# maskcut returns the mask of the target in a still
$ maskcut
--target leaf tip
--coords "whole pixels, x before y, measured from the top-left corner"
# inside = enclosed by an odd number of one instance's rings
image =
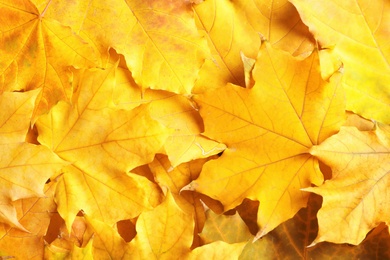
[[[260,239],[268,233],[264,228],[260,230],[259,230],[255,237],[253,239],[252,243],[254,243],[258,240]]]
[[[180,193],[183,191],[187,190],[190,191],[195,191],[199,185],[199,184],[195,182],[192,182],[182,188],[180,191]]]
[[[18,228],[18,229],[27,233],[32,234],[32,232],[31,232],[24,227],[20,222],[16,222],[18,223],[14,223],[16,228]]]
[[[316,246],[318,242],[319,241],[315,240],[309,245],[305,247],[308,248],[310,248],[315,246],[315,244]]]

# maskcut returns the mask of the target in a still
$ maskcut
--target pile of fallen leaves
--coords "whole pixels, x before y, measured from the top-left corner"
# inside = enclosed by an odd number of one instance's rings
[[[390,214],[390,112],[390,2],[386,0],[311,1],[307,0],[274,1],[216,0],[195,1],[185,0],[0,0],[0,184],[0,254],[3,258],[34,259],[218,259],[319,259],[332,256],[360,259],[389,258],[390,239],[387,224]]]

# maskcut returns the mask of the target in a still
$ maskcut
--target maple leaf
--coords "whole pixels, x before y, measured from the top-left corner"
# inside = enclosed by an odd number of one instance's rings
[[[107,169],[117,171],[126,172],[138,166],[153,161],[154,154],[151,149],[155,151],[159,149],[171,131],[149,117],[148,106],[141,106],[129,111],[112,109],[112,101],[109,97],[112,90],[115,77],[115,66],[109,70],[94,69],[83,74],[71,105],[62,102],[52,109],[49,114],[41,117],[37,124],[39,135],[38,140],[53,150],[61,157],[69,161],[78,161],[75,165],[87,167],[96,171],[103,171]],[[96,74],[92,81],[87,75]],[[128,151],[126,147],[132,147],[134,151]]]
[[[247,56],[255,58],[261,43],[260,38],[257,31],[247,26],[248,22],[245,14],[234,8],[234,3],[226,0],[213,0],[206,1],[194,7],[195,19],[198,28],[202,34],[206,35],[213,59],[207,59],[200,72],[200,76],[196,83],[195,92],[202,92],[201,88],[214,88],[225,84],[231,82],[237,85],[245,86],[243,70],[244,71],[243,65],[241,61],[240,52],[242,52]]]
[[[206,220],[205,225],[200,235],[203,242],[207,244],[216,241],[222,241],[230,244],[244,242],[250,240],[252,237],[246,225],[237,212],[233,215],[220,215],[213,213],[210,209],[206,213]]]
[[[150,113],[152,117],[163,125],[174,130],[167,139],[161,152],[168,155],[172,167],[175,167],[182,163],[201,158],[209,157],[222,151],[226,148],[225,145],[221,144],[202,135],[203,129],[202,120],[192,101],[183,96],[164,91],[146,90],[141,94],[139,87],[133,81],[131,74],[127,69],[118,67],[115,79],[116,81],[115,88],[111,94],[116,108],[132,109],[142,104],[150,104]]]
[[[315,43],[314,39],[307,27],[302,21],[297,11],[293,5],[286,0],[279,1],[257,0],[251,1],[239,0],[233,2],[237,9],[242,10],[248,20],[251,27],[258,32],[273,45],[273,47],[287,51],[295,56],[303,54],[306,55],[314,49]]]
[[[150,117],[147,106],[141,106],[131,110],[113,109],[114,104],[110,98],[114,87],[116,66],[106,70],[93,69],[81,72],[79,80],[75,80],[77,92],[73,95],[72,105],[64,102],[59,103],[37,121],[38,141],[48,147],[59,156],[72,164],[64,170],[56,194],[56,201],[61,215],[69,228],[78,211],[82,209],[93,218],[112,224],[119,220],[134,217],[144,210],[149,209],[158,204],[160,200],[160,195],[156,185],[152,184],[146,179],[127,172],[138,166],[152,161],[155,153],[161,148],[170,131]],[[113,201],[122,205],[125,210],[119,208],[115,210],[109,208]]]
[[[205,135],[213,139],[226,144],[227,148],[219,159],[206,163],[199,178],[184,189],[194,189],[222,202],[227,210],[239,205],[244,198],[259,200],[258,223],[261,228],[257,237],[263,236],[282,222],[292,217],[300,208],[305,206],[309,195],[299,189],[309,187],[311,183],[320,185],[324,179],[319,171],[317,161],[308,153],[311,146],[319,143],[337,131],[344,117],[344,98],[339,84],[340,74],[334,75],[329,83],[322,80],[319,72],[318,57],[316,52],[306,59],[299,60],[284,52],[275,50],[266,42],[260,51],[253,73],[254,79],[256,83],[252,89],[245,89],[232,85],[195,97],[205,124]]]
[[[314,40],[307,27],[302,23],[296,10],[293,5],[285,1],[272,2],[266,1],[238,1],[215,0],[211,1],[206,1],[198,5],[194,8],[197,25],[201,33],[206,34],[213,58],[213,60],[206,60],[199,74],[199,78],[193,91],[195,93],[201,93],[207,89],[216,88],[229,82],[241,86],[246,86],[243,73],[244,69],[241,53],[250,58],[255,58],[257,54],[260,43],[260,38],[265,38],[276,47],[290,52],[296,55],[303,54],[307,55],[314,49]]]
[[[384,94],[389,91],[388,83],[390,82],[390,50],[388,47],[388,41],[390,18],[390,1],[382,0],[371,1],[365,0],[355,1],[351,0],[340,2],[336,1],[316,2],[302,0],[290,0],[297,7],[302,19],[309,27],[315,37],[324,48],[332,48],[335,54],[341,61],[344,65],[345,71],[343,82],[343,86],[346,92],[347,98],[347,104],[346,108],[367,118],[374,118],[385,123],[390,123],[390,117],[388,113],[382,113],[388,110],[390,101],[388,95]]]
[[[92,228],[94,232],[92,247],[92,254],[95,259],[123,259],[125,252],[127,249],[128,245],[119,235],[115,230],[105,223],[95,220],[91,219],[86,215],[85,217],[88,223]]]
[[[2,112],[0,115],[0,144],[11,143],[15,143],[24,142],[26,137],[34,107],[34,103],[36,98],[38,94],[38,90],[21,93],[16,93],[6,92],[0,95],[0,108]]]
[[[56,202],[58,205],[58,211],[64,218],[68,227],[72,224],[77,213],[80,209],[89,214],[95,219],[103,221],[106,223],[112,224],[119,220],[123,219],[136,217],[141,212],[155,207],[160,201],[160,194],[157,186],[149,181],[145,178],[132,173],[124,174],[116,174],[103,172],[96,176],[90,171],[83,171],[73,165],[63,169],[64,174],[59,181],[56,193]],[[122,205],[119,207],[114,207],[111,205]]]
[[[135,80],[143,89],[149,88],[167,90],[177,93],[189,94],[197,77],[199,68],[203,63],[208,51],[205,39],[199,36],[193,18],[193,12],[190,3],[182,0],[167,1],[163,0],[154,1],[133,0],[129,1],[123,0],[94,0],[94,1],[81,3],[75,2],[71,3],[60,1],[52,2],[53,9],[48,11],[48,16],[53,17],[65,24],[70,26],[92,40],[107,58],[107,50],[111,47],[115,48],[119,53],[123,54]],[[73,13],[75,12],[86,19],[80,19]]]
[[[389,243],[389,234],[385,225],[380,226],[367,236],[363,243],[358,246],[354,247],[344,244],[321,243],[314,246],[306,247],[316,236],[318,229],[316,214],[321,205],[322,200],[320,196],[310,196],[307,207],[302,209],[291,219],[283,223],[259,240],[252,242],[253,236],[248,232],[247,227],[237,213],[234,215],[219,215],[209,212],[205,227],[201,235],[205,242],[209,243],[217,240],[233,243],[250,240],[246,244],[241,253],[236,259],[304,259],[337,257],[337,259],[349,259],[353,256],[354,259],[362,258],[367,259],[374,259],[378,255],[384,259],[388,257],[388,250],[385,249]]]
[[[143,259],[157,258],[160,259],[171,259],[173,255],[176,258],[183,258],[190,252],[190,248],[192,241],[192,235],[194,226],[193,217],[181,210],[174,200],[170,192],[168,190],[165,200],[158,206],[151,211],[141,213],[137,221],[136,227],[137,233],[136,237],[129,243],[129,249],[126,253],[126,257],[130,258]]]
[[[356,245],[361,242],[369,231],[383,222],[387,223],[389,215],[389,196],[387,191],[389,184],[388,172],[389,168],[389,156],[390,130],[388,126],[378,125],[375,131],[359,131],[354,127],[342,127],[339,133],[329,138],[321,144],[312,148],[311,153],[332,168],[333,177],[320,186],[306,189],[322,196],[324,200],[322,207],[318,212],[319,234],[313,244],[323,241],[328,241],[338,243],[348,243]]]
[[[68,66],[96,66],[98,62],[93,50],[79,37],[72,32],[71,29],[60,24],[56,21],[45,17],[45,12],[52,1],[48,1],[44,10],[40,13],[35,5],[29,1],[16,1],[2,0],[0,3],[0,12],[4,15],[0,24],[0,30],[1,34],[0,39],[1,44],[0,51],[1,60],[0,61],[0,74],[2,79],[0,82],[0,92],[18,90],[29,90],[42,88],[41,92],[36,101],[37,105],[34,109],[33,121],[35,121],[36,117],[46,112],[60,100],[69,100],[71,94],[70,81],[70,74],[68,70]]]
[[[22,230],[27,231],[18,221],[16,211],[13,205],[13,201],[20,199],[40,196],[44,196],[43,189],[46,181],[58,170],[66,164],[66,163],[45,147],[31,144],[24,142],[29,126],[34,107],[34,102],[38,93],[37,90],[24,93],[3,93],[0,97],[0,110],[5,112],[0,117],[0,147],[1,155],[0,168],[1,184],[3,188],[0,198],[0,219],[4,222],[12,226],[18,227]]]
[[[6,224],[0,224],[0,256],[11,256],[20,259],[42,259],[44,252],[44,244],[43,237],[46,233],[49,223],[51,214],[56,208],[53,197],[55,189],[55,183],[49,183],[45,185],[44,192],[46,197],[38,198],[31,198],[18,200],[13,203],[17,213],[17,217],[19,221],[29,232],[22,231],[16,228],[11,227]],[[16,248],[15,245],[19,245]]]
[[[150,169],[153,173],[155,180],[164,191],[168,188],[179,207],[188,214],[194,216],[195,227],[194,228],[194,238],[193,245],[200,245],[200,238],[198,234],[202,231],[205,220],[204,203],[208,204],[209,207],[214,208],[210,201],[207,201],[204,195],[195,192],[181,191],[182,188],[198,177],[205,162],[212,158],[204,159],[200,159],[184,163],[174,168],[171,167],[170,162],[166,156],[160,155],[156,155],[155,160],[149,164]]]
[[[151,102],[150,105],[151,116],[165,126],[171,129],[175,129],[174,133],[171,134],[164,144],[164,149],[170,160],[172,167],[175,167],[184,162],[187,162],[196,159],[205,158],[219,153],[225,149],[225,145],[210,139],[202,135],[203,130],[201,117],[190,100],[180,95],[175,95],[164,93],[157,99]]]
[[[321,206],[322,198],[319,196],[312,194],[309,199],[307,207],[302,209],[291,219],[283,223],[276,228],[261,239],[253,243],[250,240],[246,245],[238,259],[327,259],[331,258],[344,259],[387,259],[389,255],[388,245],[390,244],[388,228],[384,225],[379,226],[369,234],[365,240],[358,246],[353,246],[345,244],[336,244],[325,242],[308,247],[307,245],[315,238],[318,228],[316,215]],[[232,221],[232,225],[235,225],[237,221]],[[224,231],[229,232],[229,230]]]

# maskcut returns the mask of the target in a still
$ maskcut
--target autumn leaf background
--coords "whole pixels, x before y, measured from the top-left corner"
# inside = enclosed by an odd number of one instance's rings
[[[389,115],[390,71],[390,2],[386,0],[309,1],[305,0],[276,1],[210,0],[199,1],[181,0],[99,0],[77,1],[39,0],[0,0],[0,184],[0,256],[5,259],[326,259],[390,259],[388,220],[390,216],[390,119]]]

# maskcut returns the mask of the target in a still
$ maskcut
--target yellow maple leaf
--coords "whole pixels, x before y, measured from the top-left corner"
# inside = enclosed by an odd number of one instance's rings
[[[48,1],[44,10],[40,13],[35,5],[29,1],[20,1],[2,0],[0,3],[0,11],[2,14],[2,21],[0,24],[0,30],[1,34],[0,39],[1,44],[0,53],[0,73],[1,77],[0,86],[0,91],[29,90],[41,88],[41,92],[36,101],[37,105],[34,110],[33,122],[36,117],[46,112],[60,100],[69,100],[71,95],[70,74],[68,70],[68,66],[95,66],[99,63],[93,50],[79,37],[72,32],[70,28],[62,25],[56,21],[45,17],[45,12],[50,5],[51,1]]]
[[[0,219],[4,222],[12,226],[25,230],[22,225],[18,222],[17,213],[13,205],[13,201],[20,199],[40,196],[44,196],[43,189],[46,182],[53,174],[66,164],[66,163],[44,146],[39,146],[24,142],[30,123],[34,107],[34,102],[39,90],[22,93],[3,93],[0,97],[0,110],[3,111],[0,117],[0,149],[1,153],[0,168],[1,184],[3,189],[0,198]]]
[[[245,86],[244,77],[244,68],[241,61],[240,52],[242,52],[247,56],[255,58],[261,43],[260,38],[256,30],[247,26],[248,22],[248,18],[242,11],[234,9],[234,3],[227,0],[213,0],[206,1],[194,7],[195,19],[198,28],[202,34],[206,35],[213,59],[207,59],[200,72],[200,76],[196,83],[196,92],[201,92],[203,88],[214,88],[224,85],[229,82],[233,83],[237,85]]]
[[[322,200],[320,196],[312,194],[309,199],[307,207],[302,209],[291,219],[283,223],[276,228],[261,239],[253,243],[248,241],[238,260],[251,259],[340,259],[344,260],[355,259],[388,259],[390,251],[388,250],[390,243],[390,237],[388,229],[385,224],[379,226],[367,235],[366,239],[359,246],[353,246],[346,244],[337,244],[326,242],[316,244],[309,247],[310,242],[314,240],[318,230],[317,220],[316,215],[318,210],[321,206]]]
[[[233,1],[237,9],[243,9],[251,27],[258,32],[275,47],[289,52],[295,56],[303,54],[303,55],[307,55],[315,48],[315,42],[311,34],[305,24],[303,24],[297,11],[292,4],[285,0],[277,1],[259,0],[248,1],[244,0]]]
[[[388,223],[390,213],[388,188],[390,179],[388,178],[389,160],[390,130],[388,126],[379,126],[373,131],[360,131],[353,127],[342,127],[339,133],[331,137],[321,144],[312,148],[311,153],[333,169],[332,178],[319,187],[305,189],[323,196],[322,208],[318,211],[319,233],[313,244],[324,241],[339,243],[359,244],[365,237],[367,233],[381,222]]]
[[[140,0],[96,0],[89,2],[72,2],[56,1],[52,3],[53,8],[46,14],[77,30],[81,35],[90,38],[106,58],[109,47],[115,48],[119,53],[123,54],[135,80],[143,89],[149,88],[167,90],[177,93],[186,94],[190,93],[198,74],[198,70],[203,63],[208,51],[206,42],[198,33],[193,18],[193,12],[190,3],[182,0],[167,1],[163,0],[146,1]],[[86,18],[80,20],[80,16]]]
[[[198,177],[205,162],[212,158],[194,160],[187,163],[184,163],[172,169],[170,162],[166,156],[160,155],[156,155],[155,160],[149,164],[150,169],[153,173],[155,180],[163,190],[169,190],[179,207],[186,213],[194,216],[194,222],[195,222],[193,247],[196,245],[200,245],[200,238],[198,234],[202,231],[205,222],[204,201],[204,195],[190,191],[185,191],[181,192],[182,188]],[[214,208],[208,200],[207,202],[208,206]]]
[[[345,72],[343,83],[347,98],[347,109],[371,119],[372,118],[385,123],[390,123],[390,114],[383,111],[388,111],[390,102],[388,95],[390,78],[390,50],[388,43],[390,16],[390,2],[385,0],[377,0],[373,1],[363,0],[356,1],[351,0],[340,2],[335,0],[316,2],[304,0],[290,0],[298,9],[302,19],[309,27],[315,37],[324,48],[332,48],[337,57],[344,65]]]
[[[123,259],[125,252],[129,245],[125,242],[113,228],[105,223],[93,219],[85,215],[87,221],[89,226],[91,227],[94,232],[92,247],[92,251],[93,259]]]
[[[233,208],[241,203],[244,198],[259,200],[258,222],[260,229],[257,237],[261,237],[284,221],[292,217],[298,210],[306,205],[308,194],[299,190],[313,183],[318,185],[322,183],[323,177],[319,171],[317,161],[308,153],[311,146],[321,142],[339,129],[344,117],[344,95],[339,85],[340,73],[333,76],[330,82],[323,81],[319,71],[318,56],[316,52],[306,59],[299,60],[284,52],[274,50],[267,42],[260,51],[253,74],[256,83],[252,89],[245,89],[232,85],[194,97],[198,104],[205,123],[205,135],[213,139],[226,144],[227,148],[219,159],[206,163],[199,178],[186,188],[198,191],[221,201],[225,205],[225,210]]]
[[[252,238],[252,236],[249,231],[248,228],[237,212],[233,215],[220,215],[216,214],[210,210],[206,210],[206,220],[205,225],[200,235],[203,242],[207,244],[211,243],[215,241],[222,241],[230,244],[235,243],[246,242]]]
[[[175,130],[169,137],[164,144],[164,149],[171,163],[171,167],[175,167],[182,163],[197,159],[209,157],[223,151],[226,147],[225,145],[210,139],[202,135],[203,129],[202,124],[202,120],[198,112],[190,100],[180,95],[173,95],[166,92],[155,95],[155,100],[150,103],[151,116],[165,126]]]
[[[183,259],[190,251],[192,240],[193,229],[194,227],[193,216],[182,211],[174,200],[170,192],[168,192],[164,202],[151,211],[142,213],[139,217],[136,224],[137,235],[129,244],[129,249],[126,253],[125,258],[132,259],[149,259],[153,258],[162,259],[172,259],[172,257],[179,259]]]
[[[148,106],[140,106],[132,110],[113,109],[114,105],[111,98],[115,80],[115,66],[108,70],[92,69],[81,73],[80,78],[75,80],[77,92],[73,95],[72,105],[64,102],[59,103],[46,115],[39,118],[36,125],[39,133],[38,141],[48,147],[60,157],[73,164],[63,170],[63,175],[57,188],[56,201],[61,215],[65,220],[69,229],[75,216],[81,208],[92,217],[105,222],[111,224],[123,219],[135,217],[144,210],[152,208],[160,202],[160,195],[157,186],[143,177],[137,176],[128,172],[138,166],[152,161],[156,152],[160,149],[171,131],[152,119],[149,113]],[[122,204],[123,208],[109,209],[112,203]]]
[[[158,187],[145,178],[132,173],[124,174],[116,174],[109,172],[97,172],[85,170],[84,171],[74,166],[69,166],[63,169],[63,175],[58,183],[55,197],[58,207],[58,211],[65,220],[67,227],[70,228],[74,220],[77,213],[81,209],[95,219],[102,221],[111,225],[120,220],[136,217],[142,212],[151,209],[157,205],[161,199]],[[119,208],[112,205],[121,205]]]
[[[38,141],[54,151],[62,158],[71,162],[78,167],[84,167],[85,170],[102,171],[126,172],[138,166],[149,162],[153,160],[155,152],[159,150],[171,131],[151,118],[148,106],[140,106],[132,110],[113,109],[113,103],[111,98],[115,80],[115,67],[108,70],[92,69],[83,74],[75,87],[78,91],[73,95],[72,105],[61,101],[48,114],[41,117],[37,123],[39,134]]]
[[[40,198],[31,198],[18,200],[14,202],[19,222],[30,232],[22,231],[18,229],[11,227],[6,224],[0,224],[0,256],[11,256],[17,259],[42,259],[44,252],[44,243],[43,236],[45,236],[49,225],[51,212],[55,210],[56,206],[54,202],[53,196],[55,189],[55,183],[47,183],[44,189],[44,193],[46,197]]]
[[[225,145],[221,144],[202,135],[203,129],[202,120],[192,101],[182,95],[179,95],[164,91],[146,90],[141,94],[140,89],[133,81],[131,74],[128,70],[118,67],[116,74],[116,84],[112,94],[107,94],[112,96],[116,108],[132,109],[142,104],[150,104],[150,112],[152,117],[163,125],[174,130],[167,139],[161,152],[168,155],[172,167],[175,167],[185,162],[200,158],[205,158],[221,152],[226,148]]]
[[[0,143],[11,143],[24,142],[26,137],[27,132],[30,125],[30,121],[32,116],[35,100],[38,94],[39,90],[36,90],[23,93],[16,93],[6,92],[0,95],[0,108],[2,112],[0,115]]]

